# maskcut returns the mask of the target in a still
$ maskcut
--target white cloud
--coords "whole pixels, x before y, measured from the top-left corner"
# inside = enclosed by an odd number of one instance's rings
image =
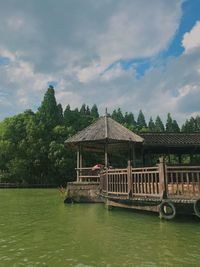
[[[192,28],[190,32],[185,33],[183,37],[182,44],[185,49],[186,52],[188,52],[195,48],[200,47],[200,21],[197,21],[193,28]]]
[[[27,108],[34,108],[38,106],[49,81],[57,81],[56,93],[57,101],[62,103],[64,108],[68,103],[73,107],[79,106],[84,102],[90,105],[97,103],[103,113],[106,106],[111,110],[120,106],[125,111],[131,111],[136,114],[141,108],[146,115],[163,116],[169,111],[181,121],[188,115],[198,111],[195,99],[199,99],[198,89],[200,82],[200,56],[198,50],[191,48],[197,46],[199,23],[188,33],[184,36],[183,43],[186,51],[192,51],[177,58],[168,59],[164,68],[149,69],[139,81],[134,78],[135,69],[124,70],[118,62],[124,59],[151,58],[167,48],[177,31],[181,17],[181,0],[170,0],[166,1],[152,0],[150,5],[148,0],[109,0],[95,1],[89,0],[81,1],[69,1],[61,0],[57,2],[53,0],[39,1],[30,0],[27,6],[27,0],[19,0],[17,5],[13,5],[13,0],[8,0],[0,3],[0,55],[10,58],[10,63],[5,66],[0,66],[0,91],[7,92],[3,99],[7,103],[12,103],[12,108],[7,109],[0,104],[2,117],[19,112]]]

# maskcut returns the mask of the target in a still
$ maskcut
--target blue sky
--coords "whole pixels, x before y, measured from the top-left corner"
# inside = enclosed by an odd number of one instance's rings
[[[102,114],[107,106],[109,111],[119,107],[124,111],[132,111],[136,116],[141,108],[148,119],[151,115],[154,118],[159,114],[164,121],[169,111],[181,123],[187,118],[200,114],[200,0],[131,0],[104,0],[100,1],[84,0],[47,0],[43,1],[25,0],[0,1],[0,119],[16,114],[30,108],[36,111],[49,84],[55,85],[57,101],[61,103],[64,109],[68,103],[72,108],[79,107],[84,103],[90,105],[97,104]]]

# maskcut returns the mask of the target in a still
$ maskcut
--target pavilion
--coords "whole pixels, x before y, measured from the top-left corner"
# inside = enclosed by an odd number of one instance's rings
[[[97,121],[65,141],[65,144],[74,147],[77,151],[77,178],[75,183],[68,183],[66,203],[77,202],[103,202],[102,197],[105,199],[108,206],[114,206],[159,212],[161,218],[172,219],[177,213],[184,214],[194,214],[200,217],[200,165],[198,161],[194,166],[184,165],[182,161],[182,155],[190,155],[190,163],[192,163],[193,156],[200,154],[200,133],[142,133],[138,134],[134,133],[115,121],[106,114],[104,117],[100,117]],[[83,166],[83,151],[101,153],[104,157],[104,166],[100,169],[95,169],[91,166]],[[128,151],[128,165],[122,167],[114,168],[110,166],[110,155],[117,153],[121,153],[122,149]],[[178,157],[178,164],[174,166],[170,164],[170,155],[174,154]],[[152,159],[155,154],[159,161],[152,163]],[[163,156],[168,156],[168,164],[166,165]]]

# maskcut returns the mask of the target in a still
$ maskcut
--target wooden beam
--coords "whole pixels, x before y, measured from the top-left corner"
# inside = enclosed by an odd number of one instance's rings
[[[136,159],[135,150],[135,146],[132,142],[132,162],[134,169],[136,166]]]
[[[106,142],[105,147],[105,166],[107,169],[108,165],[108,145]]]

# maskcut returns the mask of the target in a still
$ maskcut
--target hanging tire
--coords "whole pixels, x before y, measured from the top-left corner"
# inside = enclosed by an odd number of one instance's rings
[[[200,218],[200,199],[197,199],[194,203],[194,211],[196,216]]]
[[[164,218],[163,219],[169,220],[173,219],[176,215],[176,210],[174,204],[170,201],[166,201],[168,200],[164,201],[160,204],[159,208],[159,212],[160,218]]]

